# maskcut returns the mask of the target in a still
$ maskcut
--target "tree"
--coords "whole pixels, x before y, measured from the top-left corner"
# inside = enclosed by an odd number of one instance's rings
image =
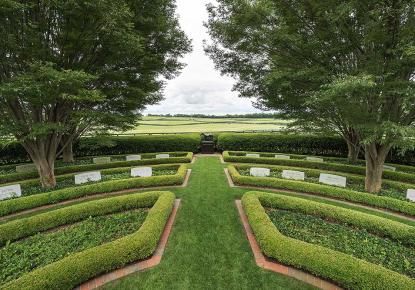
[[[124,0],[24,1],[6,0],[0,6],[0,104],[0,129],[3,134],[10,134],[23,144],[38,169],[43,186],[55,187],[54,164],[56,157],[64,151],[70,160],[72,143],[84,133],[117,129],[125,129],[134,125],[141,111],[148,105],[158,103],[162,98],[161,92],[165,79],[173,78],[183,66],[178,59],[190,50],[189,41],[180,29],[175,13],[174,0]]]
[[[411,135],[415,116],[414,101],[415,36],[414,1],[374,1],[304,0],[296,1],[262,0],[258,1],[220,0],[218,7],[210,6],[208,29],[214,41],[206,50],[222,73],[231,75],[237,79],[235,87],[242,97],[256,97],[258,106],[277,110],[317,128],[331,129],[341,134],[347,140],[350,150],[360,144],[364,146],[366,163],[366,190],[372,192],[380,191],[383,164],[390,149],[399,146],[403,151],[410,145],[406,137]]]

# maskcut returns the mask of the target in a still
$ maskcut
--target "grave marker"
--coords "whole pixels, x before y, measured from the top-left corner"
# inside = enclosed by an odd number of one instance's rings
[[[265,177],[270,175],[270,169],[268,168],[261,168],[254,167],[250,168],[250,174],[251,176],[260,177]]]
[[[319,178],[319,182],[331,185],[333,185],[341,187],[346,187],[346,177],[336,175],[321,173]]]
[[[134,161],[141,160],[141,155],[127,155],[126,157],[126,161]]]
[[[260,154],[252,153],[247,153],[246,156],[247,157],[260,158]]]
[[[168,158],[171,156],[168,154],[157,154],[156,157],[156,159]]]
[[[300,180],[304,180],[305,178],[305,173],[300,171],[290,170],[283,170],[282,173],[282,177],[286,179]]]
[[[109,157],[96,157],[94,158],[93,159],[93,163],[96,164],[104,164],[109,163],[111,162],[111,158]]]
[[[409,199],[411,201],[415,202],[415,189],[408,189],[407,192],[407,196],[406,194],[407,199]]]
[[[16,185],[12,185],[0,187],[0,200],[3,200],[21,196],[21,188],[20,184],[14,184]]]
[[[100,181],[101,179],[101,175],[100,171],[94,171],[92,172],[87,172],[75,175],[75,184],[81,184],[89,182],[93,182]]]
[[[274,158],[279,159],[290,159],[290,157],[291,156],[278,154],[274,156],[276,157]]]
[[[306,157],[306,160],[316,162],[324,162],[324,159],[323,158],[313,157]]]
[[[131,169],[131,176],[134,177],[151,177],[152,175],[152,167],[136,167]]]
[[[386,170],[396,171],[396,167],[395,167],[388,165],[383,165],[383,169]]]

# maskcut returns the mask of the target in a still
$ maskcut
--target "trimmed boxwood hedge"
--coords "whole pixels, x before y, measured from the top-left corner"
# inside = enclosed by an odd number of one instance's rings
[[[292,135],[277,133],[222,133],[218,135],[217,148],[221,151],[229,150],[238,151],[276,152],[284,152],[296,154],[315,155],[339,157],[347,157],[348,150],[347,145],[342,138],[333,136],[297,135]],[[402,156],[398,149],[392,149],[387,158],[387,162],[411,165],[415,165],[415,150],[409,150]]]
[[[263,187],[290,190],[306,193],[314,194],[332,198],[339,199],[370,206],[389,210],[412,216],[415,216],[415,203],[398,200],[393,198],[366,193],[332,186],[329,185],[317,184],[301,181],[267,177],[242,176],[233,165],[229,165],[228,170],[231,177],[235,184],[240,185]]]
[[[258,158],[254,157],[248,157],[244,155],[248,152],[235,152],[223,151],[223,158],[225,162],[244,163],[249,163],[279,165],[297,167],[318,169],[330,171],[335,171],[354,174],[361,175],[365,175],[365,168],[361,166],[351,165],[338,163],[324,162],[318,162],[310,161],[302,159],[279,159],[272,157],[262,157]],[[397,181],[415,184],[415,174],[400,172],[393,171],[389,170],[383,170],[383,178]],[[235,153],[239,154],[241,155],[231,155]]]
[[[60,209],[51,212],[12,222],[0,226],[1,237],[7,233],[11,239],[16,239],[15,231],[22,237],[41,231],[81,220],[89,216],[95,216],[137,208],[152,207],[149,211],[146,219],[140,228],[134,233],[111,242],[76,253],[26,274],[15,280],[3,285],[0,289],[71,289],[84,282],[99,275],[121,267],[129,263],[149,257],[155,250],[173,206],[175,197],[172,192],[147,192],[89,202]]]
[[[194,152],[198,152],[200,147],[200,135],[197,133],[191,134],[176,134],[154,135],[145,135],[124,137],[120,136],[119,137],[113,136],[107,138],[106,142],[101,142],[99,138],[87,137],[83,138],[77,143],[73,147],[75,157],[99,155],[114,155],[140,153],[151,152],[183,151]],[[0,142],[0,164],[19,163],[30,161],[30,158],[22,146],[17,142]]]
[[[183,163],[190,163],[193,157],[193,152],[167,152],[173,154],[178,154],[184,156],[166,158],[156,159],[154,158],[150,159],[146,159],[131,161],[120,161],[101,164],[96,164],[78,165],[61,167],[55,168],[55,174],[58,175],[81,172],[97,170],[112,168],[133,166],[148,165],[164,164]],[[0,184],[9,183],[28,179],[32,179],[38,177],[38,172],[29,172],[27,173],[15,173],[0,175]]]
[[[113,180],[81,186],[66,188],[54,191],[2,201],[0,203],[0,216],[4,216],[21,211],[38,207],[45,205],[53,204],[68,200],[76,199],[90,195],[105,193],[129,189],[150,187],[179,185],[184,182],[187,172],[187,165],[180,165],[176,174],[172,175],[164,175],[148,177],[131,178],[125,179]]]
[[[290,238],[281,234],[272,222],[266,212],[264,206],[270,207],[287,208],[293,210],[298,210],[308,213],[343,221],[355,226],[359,226],[378,233],[384,232],[387,236],[403,241],[406,237],[414,238],[413,228],[385,219],[350,210],[322,204],[310,201],[305,201],[298,198],[281,196],[274,194],[258,192],[248,192],[242,198],[242,203],[249,222],[262,251],[269,257],[274,258],[282,263],[302,269],[316,275],[332,281],[347,289],[415,289],[415,281],[408,277],[380,266],[331,249]]]

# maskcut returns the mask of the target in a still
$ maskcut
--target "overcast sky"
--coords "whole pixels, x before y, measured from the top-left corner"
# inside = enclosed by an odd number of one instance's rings
[[[206,7],[207,2],[212,4],[213,0],[177,0],[177,12],[179,16],[181,27],[192,41],[193,51],[182,60],[187,65],[182,71],[180,76],[168,82],[164,92],[165,98],[159,105],[149,106],[144,114],[153,113],[169,113],[173,114],[180,113],[226,114],[239,114],[256,112],[260,112],[253,107],[250,100],[243,98],[238,98],[237,93],[231,91],[234,81],[232,78],[221,76],[219,72],[215,70],[212,60],[204,53],[203,46],[203,40],[209,41],[209,36],[206,29],[203,24],[208,18]]]

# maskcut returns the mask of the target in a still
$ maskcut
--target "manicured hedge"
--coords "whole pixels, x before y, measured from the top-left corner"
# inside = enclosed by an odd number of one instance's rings
[[[96,194],[106,193],[128,189],[141,188],[160,186],[166,186],[179,185],[183,183],[187,172],[187,165],[180,165],[176,174],[172,175],[132,178],[116,180],[112,180],[98,183],[81,186],[66,188],[54,191],[23,197],[2,201],[0,203],[0,217],[21,211],[38,207],[45,205],[58,203],[63,201],[70,200]]]
[[[361,175],[365,175],[365,168],[361,166],[337,163],[327,162],[315,162],[302,159],[279,159],[272,157],[262,157],[258,158],[254,157],[246,157],[244,152],[235,152],[223,151],[223,157],[224,161],[228,162],[241,163],[249,163],[278,165],[308,168],[318,169],[330,171],[336,171],[341,172]],[[415,184],[415,174],[394,171],[388,170],[383,171],[383,178],[397,181]],[[231,155],[236,153],[240,155]]]
[[[254,186],[290,190],[324,196],[353,202],[357,203],[390,210],[412,216],[415,216],[415,203],[400,200],[383,196],[378,196],[373,194],[355,191],[347,189],[326,185],[286,179],[263,177],[241,176],[234,165],[229,165],[228,170],[231,177],[235,184],[242,185]]]
[[[221,133],[218,137],[217,146],[219,151],[245,151],[268,152],[285,152],[295,154],[315,155],[339,157],[347,157],[347,145],[343,139],[339,137],[331,137],[308,135],[290,135],[278,133]],[[399,154],[398,150],[392,149],[387,158],[387,162],[411,165],[415,165],[415,150],[408,150],[403,156]]]
[[[317,245],[311,244],[282,235],[271,221],[263,206],[273,206],[292,209],[338,219],[360,227],[366,228],[370,231],[384,232],[400,240],[407,236],[413,237],[413,229],[409,226],[405,226],[395,222],[346,209],[340,209],[333,206],[325,205],[292,197],[285,197],[274,194],[257,192],[248,192],[242,198],[242,203],[250,224],[262,251],[269,257],[273,258],[285,264],[299,268],[316,275],[335,282],[346,289],[415,289],[415,281],[406,276],[352,256]]]
[[[126,137],[110,137],[104,142],[97,138],[87,137],[81,139],[78,143],[74,145],[74,153],[76,157],[84,156],[103,155],[114,155],[153,152],[181,151],[198,152],[200,145],[200,135],[197,133],[193,134],[180,134],[158,135],[146,135]],[[19,163],[30,161],[29,157],[23,147],[18,142],[0,142],[0,164]]]
[[[59,175],[71,173],[81,172],[97,170],[112,168],[133,166],[148,165],[164,164],[181,163],[190,163],[193,157],[193,152],[168,152],[171,154],[177,154],[182,156],[158,159],[154,158],[131,161],[121,161],[113,162],[102,164],[95,164],[77,165],[61,167],[55,168],[55,174]],[[38,177],[38,172],[29,172],[27,173],[17,173],[5,174],[0,176],[0,184],[7,183],[29,179],[32,179]]]
[[[71,289],[88,280],[99,275],[121,267],[129,263],[149,257],[155,250],[173,206],[175,197],[172,192],[150,192],[135,194],[90,202],[61,209],[3,225],[0,228],[0,232],[7,232],[14,240],[13,230],[19,231],[20,235],[29,235],[35,232],[29,229],[34,227],[41,231],[61,225],[75,222],[90,216],[95,216],[120,211],[152,206],[144,223],[135,233],[105,244],[74,254],[24,275],[19,278],[4,285],[0,288],[9,290],[18,289]],[[20,225],[26,230],[19,230]]]

